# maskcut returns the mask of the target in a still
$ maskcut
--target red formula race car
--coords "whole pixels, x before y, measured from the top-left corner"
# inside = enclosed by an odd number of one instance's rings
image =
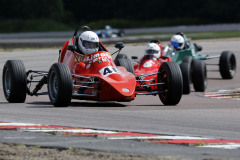
[[[37,95],[48,94],[50,100],[54,106],[59,107],[69,106],[71,99],[103,101],[130,101],[135,99],[135,94],[136,80],[134,75],[126,70],[123,66],[116,67],[109,52],[101,42],[95,43],[90,43],[80,37],[78,39],[77,34],[80,29],[85,31],[81,35],[85,32],[91,32],[87,26],[81,26],[75,30],[73,38],[66,42],[60,52],[58,63],[53,64],[49,70],[50,71],[38,71],[30,70],[26,72],[23,62],[20,60],[8,60],[5,64],[3,70],[3,86],[5,97],[9,103],[24,103],[27,95]],[[81,54],[78,45],[79,40],[86,50],[84,52],[89,54]],[[39,92],[44,84],[47,84],[48,92]],[[89,52],[91,46],[97,45],[97,49],[92,53]],[[120,50],[125,46],[121,43],[117,43],[116,46]],[[34,89],[31,90],[32,83],[37,83]],[[84,37],[93,40],[96,38],[93,38],[89,35]]]
[[[135,61],[134,67],[131,65],[129,65],[129,60],[126,55],[122,54],[118,55],[115,60],[115,64],[123,66],[129,71],[135,74],[137,83],[136,88],[136,95],[158,95],[163,104],[168,105],[175,105],[179,103],[181,99],[182,95],[183,87],[183,83],[181,71],[178,64],[176,62],[172,62],[170,57],[162,55],[162,47],[159,41],[154,40],[146,46],[145,54],[139,61]],[[133,55],[132,59],[136,60],[139,58]]]

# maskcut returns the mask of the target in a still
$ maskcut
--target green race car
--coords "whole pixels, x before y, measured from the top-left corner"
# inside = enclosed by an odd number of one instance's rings
[[[182,72],[183,80],[183,94],[189,94],[190,92],[190,84],[192,83],[195,90],[195,91],[200,92],[204,92],[206,88],[207,84],[207,69],[205,61],[210,59],[219,58],[219,63],[215,65],[219,65],[219,70],[222,78],[225,79],[232,79],[234,76],[236,72],[236,59],[234,53],[230,51],[223,51],[220,55],[214,56],[216,55],[212,56],[207,54],[203,54],[199,51],[202,51],[202,47],[194,43],[191,43],[189,39],[182,33],[181,32],[176,34],[177,35],[181,35],[184,39],[184,48],[180,50],[176,50],[173,48],[169,46],[165,47],[163,52],[167,55],[171,57],[171,59],[179,64]]]

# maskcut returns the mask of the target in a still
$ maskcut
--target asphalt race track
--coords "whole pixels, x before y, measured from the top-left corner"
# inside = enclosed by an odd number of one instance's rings
[[[62,136],[54,130],[50,133],[35,132],[24,130],[17,131],[13,130],[0,129],[0,143],[9,143],[35,145],[65,148],[72,147],[93,150],[111,151],[112,152],[167,156],[194,159],[221,158],[239,159],[240,155],[240,111],[239,90],[233,97],[226,99],[204,97],[204,93],[196,92],[192,89],[191,94],[183,96],[180,102],[177,106],[164,106],[157,96],[138,96],[134,101],[125,103],[109,102],[103,103],[88,101],[81,101],[73,100],[70,107],[64,108],[55,108],[51,105],[47,96],[32,97],[28,96],[26,102],[22,104],[10,104],[5,100],[2,89],[2,82],[0,82],[0,127],[5,122],[25,123],[34,125],[39,124],[46,126],[62,126],[92,129],[88,134],[99,131],[108,132],[132,132],[126,136],[119,135],[114,137],[95,134],[86,136]],[[222,80],[220,76],[219,72],[208,72],[208,84],[206,93],[213,91],[235,89],[240,88],[240,49],[239,47],[240,41],[239,37],[234,39],[229,39],[198,41],[197,43],[203,46],[203,53],[214,55],[218,55],[225,50],[229,50],[235,53],[237,60],[237,72],[233,80]],[[27,70],[44,70],[48,71],[51,65],[57,61],[59,48],[53,49],[45,49],[31,50],[31,49],[0,52],[1,57],[0,62],[0,72],[7,59],[21,59],[24,63]],[[218,145],[212,145],[208,146],[206,141],[198,142],[193,145],[190,143],[153,143],[142,133],[148,133],[155,136],[154,140],[164,141],[158,136],[165,136],[164,140],[168,139],[170,136],[179,139],[207,139],[222,140]],[[127,44],[122,52],[130,56],[135,55],[142,56],[144,52],[145,44],[139,45],[133,45]],[[228,140],[231,148],[221,147],[223,140]],[[145,138],[131,138],[130,134],[140,135]],[[107,47],[111,53],[116,49],[112,47]],[[218,63],[218,59],[207,62],[209,63]],[[0,75],[2,80],[2,72]],[[22,124],[14,124],[16,126]]]

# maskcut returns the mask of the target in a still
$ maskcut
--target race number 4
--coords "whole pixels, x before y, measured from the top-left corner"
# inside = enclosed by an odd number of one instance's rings
[[[103,77],[106,77],[110,75],[111,74],[115,74],[113,73],[117,74],[121,74],[121,73],[117,68],[110,66],[108,66],[103,68],[99,71]]]

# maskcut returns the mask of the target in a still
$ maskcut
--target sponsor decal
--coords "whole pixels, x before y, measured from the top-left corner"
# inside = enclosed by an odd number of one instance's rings
[[[90,69],[89,68],[91,65],[92,64],[88,64],[86,67],[86,69]]]
[[[152,63],[150,62],[145,62],[143,66],[144,67],[152,67]]]
[[[127,92],[129,92],[129,89],[127,88],[123,88],[122,91],[126,93]]]
[[[75,61],[80,62],[89,62],[87,63],[102,62],[106,61],[110,62],[112,58],[110,53],[106,52],[101,52],[103,53],[99,53],[88,55],[81,55],[79,54],[75,55]]]

